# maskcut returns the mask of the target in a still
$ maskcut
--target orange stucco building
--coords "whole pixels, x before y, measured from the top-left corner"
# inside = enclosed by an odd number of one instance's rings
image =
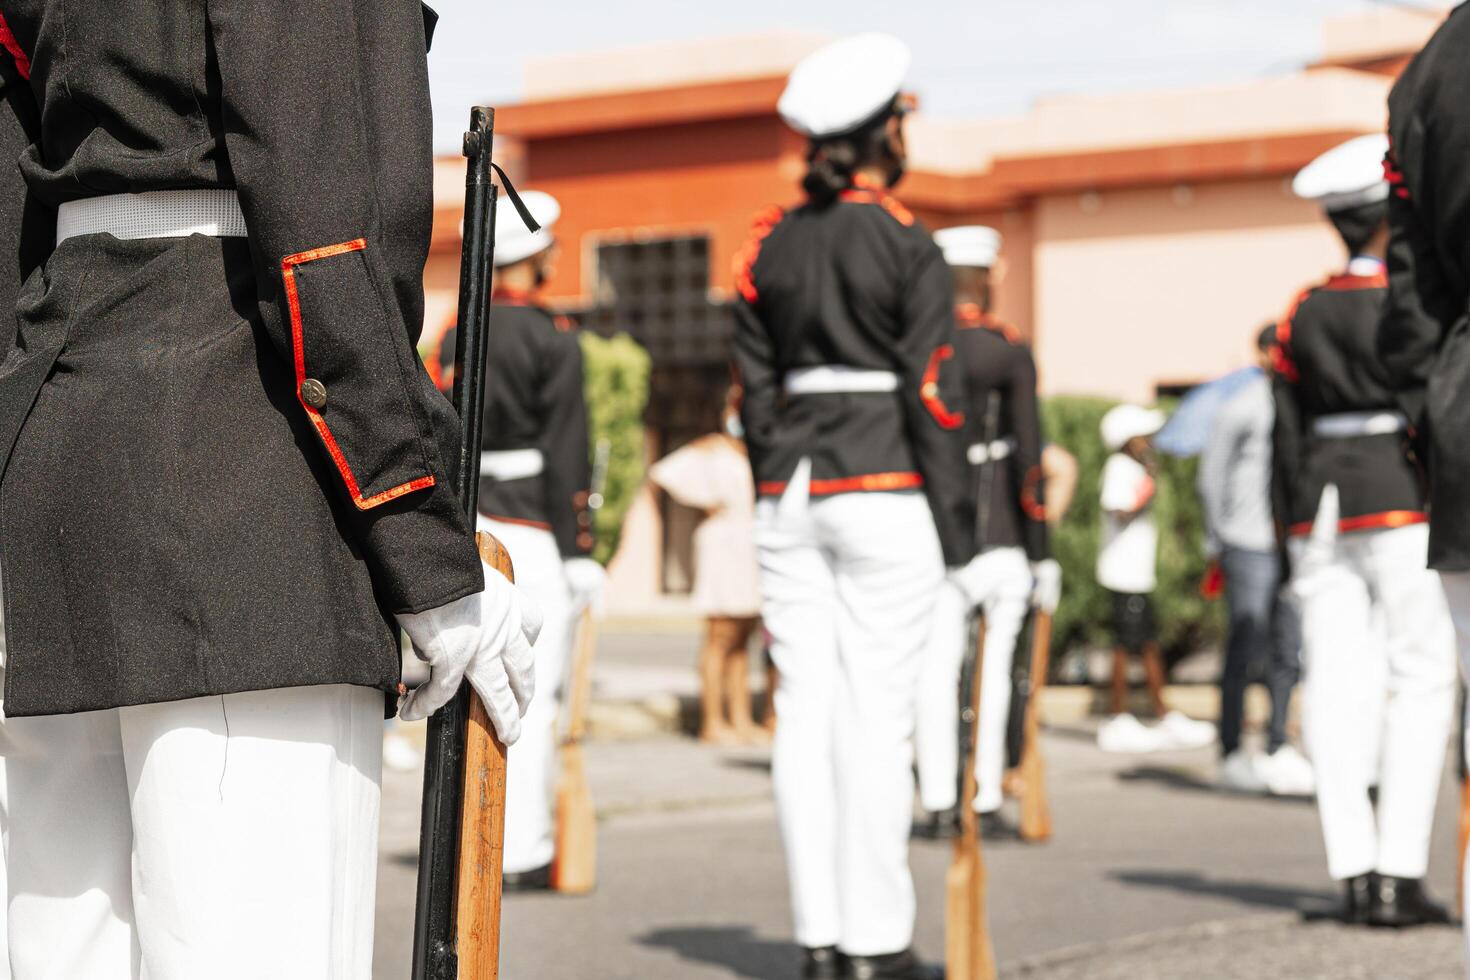
[[[998,310],[1034,342],[1045,391],[1150,400],[1160,391],[1187,386],[1247,363],[1255,330],[1281,312],[1297,290],[1341,264],[1340,245],[1314,208],[1290,196],[1289,177],[1314,156],[1349,137],[1382,129],[1391,80],[1436,27],[1436,18],[1389,9],[1327,23],[1323,60],[1290,76],[1247,84],[1129,95],[1049,98],[1021,117],[977,121],[936,120],[919,113],[909,120],[911,171],[896,195],[932,228],[969,223],[991,224],[1006,236]],[[653,457],[696,435],[705,415],[680,409],[709,390],[722,369],[733,258],[759,208],[794,200],[803,167],[803,142],[781,124],[774,107],[789,67],[822,39],[780,35],[549,60],[528,69],[527,102],[499,108],[497,130],[503,156],[519,185],[547,190],[562,201],[563,261],[547,295],[594,327],[626,329],[651,349],[656,369],[648,448]],[[629,516],[610,601],[623,609],[648,609],[683,591],[687,517],[655,504],[651,495]],[[451,316],[457,279],[462,164],[442,160],[434,250],[428,273],[430,331]]]

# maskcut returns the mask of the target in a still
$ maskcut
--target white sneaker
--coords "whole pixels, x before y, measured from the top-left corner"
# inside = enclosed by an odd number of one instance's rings
[[[1142,753],[1156,751],[1159,747],[1159,737],[1156,731],[1145,726],[1133,715],[1124,713],[1112,717],[1099,728],[1097,739],[1098,745],[1102,751],[1112,753]]]
[[[1225,757],[1222,761],[1218,776],[1218,785],[1223,789],[1234,792],[1255,794],[1268,792],[1269,783],[1262,769],[1263,758],[1240,748]]]
[[[1315,778],[1312,764],[1293,746],[1287,743],[1261,760],[1261,771],[1270,793],[1279,796],[1312,796],[1315,792]]]
[[[1217,739],[1217,730],[1215,725],[1211,723],[1192,719],[1177,711],[1169,711],[1155,728],[1160,732],[1163,747],[1178,749],[1191,749],[1200,748],[1211,744]]]
[[[383,765],[390,770],[399,771],[411,771],[420,767],[424,760],[423,753],[403,735],[391,732],[385,736],[383,744]]]

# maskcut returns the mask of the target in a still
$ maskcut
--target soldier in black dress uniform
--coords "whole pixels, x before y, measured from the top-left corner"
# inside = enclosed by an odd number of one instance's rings
[[[28,196],[18,167],[0,167],[0,311],[12,311],[21,284],[44,260],[54,241],[54,213]],[[39,116],[27,82],[15,57],[0,52],[0,150],[0,160],[14,160],[39,134]],[[0,836],[6,832],[8,810],[5,775],[4,738],[0,734]],[[11,979],[5,914],[0,911],[0,980]],[[0,342],[7,351],[14,342],[15,319],[6,313],[0,323]],[[0,901],[7,892],[4,855],[0,852]],[[0,615],[0,685],[3,685],[4,640],[3,619]],[[3,704],[0,700],[0,728],[4,727]]]
[[[18,0],[0,5],[0,40],[41,121],[19,164],[31,197],[58,210],[55,235],[26,243],[47,254],[18,297],[18,335],[0,366],[0,513],[6,641],[4,752],[9,780],[10,961],[18,980],[303,976],[367,980],[371,965],[382,715],[399,693],[399,626],[430,664],[431,678],[402,708],[421,718],[470,677],[504,739],[513,742],[532,687],[530,646],[537,617],[507,582],[482,568],[452,486],[458,423],[415,356],[432,211],[426,7],[383,0],[298,4],[272,0],[90,4]]]
[[[553,806],[555,802],[557,719],[579,611],[599,597],[604,577],[601,565],[590,557],[594,542],[589,505],[590,461],[582,350],[572,321],[543,307],[538,290],[553,276],[558,252],[553,229],[561,211],[556,199],[542,192],[527,190],[522,199],[542,228],[530,233],[510,207],[497,209],[496,288],[487,352],[492,367],[486,387],[479,499],[480,526],[498,536],[516,558],[517,584],[539,605],[544,625],[536,647],[537,700],[522,719],[522,739],[508,755],[505,861],[505,886],[514,889],[547,887],[554,850]]]
[[[828,45],[797,66],[778,105],[785,121],[811,140],[804,202],[765,214],[737,263],[736,361],[744,386],[743,419],[757,490],[757,535],[764,619],[781,680],[776,696],[775,790],[789,870],[797,940],[805,949],[805,977],[835,977],[845,957],[849,977],[928,977],[909,949],[916,906],[907,862],[917,678],[923,647],[946,566],[964,566],[975,553],[973,516],[964,499],[962,383],[955,359],[950,277],[939,249],[910,213],[887,193],[904,165],[900,87],[910,59],[903,42],[884,35],[865,35]]]
[[[1465,342],[1470,304],[1470,184],[1463,161],[1470,158],[1470,125],[1464,95],[1470,85],[1470,8],[1460,4],[1399,79],[1389,99],[1391,144],[1386,167],[1392,190],[1388,203],[1391,237],[1388,251],[1389,299],[1379,331],[1378,348],[1414,434],[1418,458],[1427,472],[1429,510],[1428,561],[1440,575],[1456,630],[1462,665],[1470,661],[1470,497],[1470,400],[1464,396],[1470,373],[1470,351]]]
[[[1303,293],[1278,327],[1274,363],[1276,411],[1273,468],[1273,508],[1288,546],[1292,590],[1302,611],[1304,741],[1316,771],[1318,803],[1331,877],[1344,883],[1345,919],[1388,926],[1445,920],[1445,911],[1427,898],[1422,887],[1455,690],[1454,634],[1437,574],[1426,567],[1428,531],[1424,496],[1408,443],[1408,420],[1398,409],[1375,345],[1388,284],[1384,264],[1388,186],[1383,177],[1384,137],[1367,135],[1335,148],[1300,173],[1293,186],[1299,196],[1320,202],[1352,256],[1344,272]],[[1376,809],[1368,790],[1378,785]]]
[[[983,815],[995,815],[1001,807],[1014,653],[1033,597],[1049,612],[1060,597],[1060,568],[1049,556],[1041,463],[1042,447],[1035,360],[1017,333],[993,314],[992,274],[1001,245],[999,233],[988,227],[966,226],[943,229],[934,235],[953,273],[957,333],[956,355],[965,372],[967,396],[965,436],[970,467],[968,506],[980,516],[979,607],[984,616],[985,636],[976,758],[977,794],[974,808]],[[920,680],[920,708],[916,742],[921,803],[931,815],[930,831],[937,837],[956,825],[958,750],[958,683],[966,645],[966,626],[972,605],[952,582],[942,592]]]

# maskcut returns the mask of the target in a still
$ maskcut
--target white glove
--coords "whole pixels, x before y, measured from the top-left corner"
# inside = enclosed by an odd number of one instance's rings
[[[966,566],[949,569],[948,577],[964,596],[971,607],[978,606],[987,598],[994,594],[1003,580],[1003,564],[991,559],[992,551],[975,556]]]
[[[1052,558],[1031,563],[1033,578],[1033,587],[1031,597],[1031,604],[1043,612],[1049,614],[1055,613],[1061,599],[1062,583],[1062,571],[1058,562]]]
[[[584,557],[563,560],[563,573],[569,589],[572,594],[574,607],[579,610],[588,606],[596,608],[600,601],[606,580],[606,573],[602,565],[593,559]]]
[[[451,700],[466,677],[484,704],[501,741],[508,746],[519,738],[520,722],[534,693],[534,644],[543,624],[541,611],[498,571],[485,567],[485,590],[424,612],[396,614],[397,621],[411,639],[417,655],[431,668],[428,681],[399,700],[399,716],[406,721],[422,720]]]

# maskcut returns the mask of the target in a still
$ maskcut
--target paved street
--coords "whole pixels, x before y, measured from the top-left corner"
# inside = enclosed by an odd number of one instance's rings
[[[1281,977],[1286,979],[1459,977],[1460,941],[1453,928],[1396,934],[1349,930],[1311,918],[1335,899],[1324,872],[1314,809],[1309,804],[1221,795],[1207,785],[1214,769],[1210,751],[1131,758],[1098,753],[1086,725],[1048,730],[1046,737],[1057,839],[1043,848],[1006,842],[988,846],[992,925],[1003,976],[1065,980]],[[628,739],[605,739],[590,745],[588,762],[600,815],[601,886],[592,897],[514,896],[507,901],[503,976],[508,980],[557,980],[575,977],[638,980],[786,979],[795,977],[782,859],[770,797],[767,750],[706,748],[682,736],[664,734]],[[400,980],[408,975],[419,781],[417,773],[390,773],[386,779],[376,978]],[[943,952],[942,891],[948,844],[916,844],[912,858],[920,904],[917,946],[936,958]],[[1453,898],[1454,804],[1447,786],[1437,830],[1432,886],[1437,896]]]

